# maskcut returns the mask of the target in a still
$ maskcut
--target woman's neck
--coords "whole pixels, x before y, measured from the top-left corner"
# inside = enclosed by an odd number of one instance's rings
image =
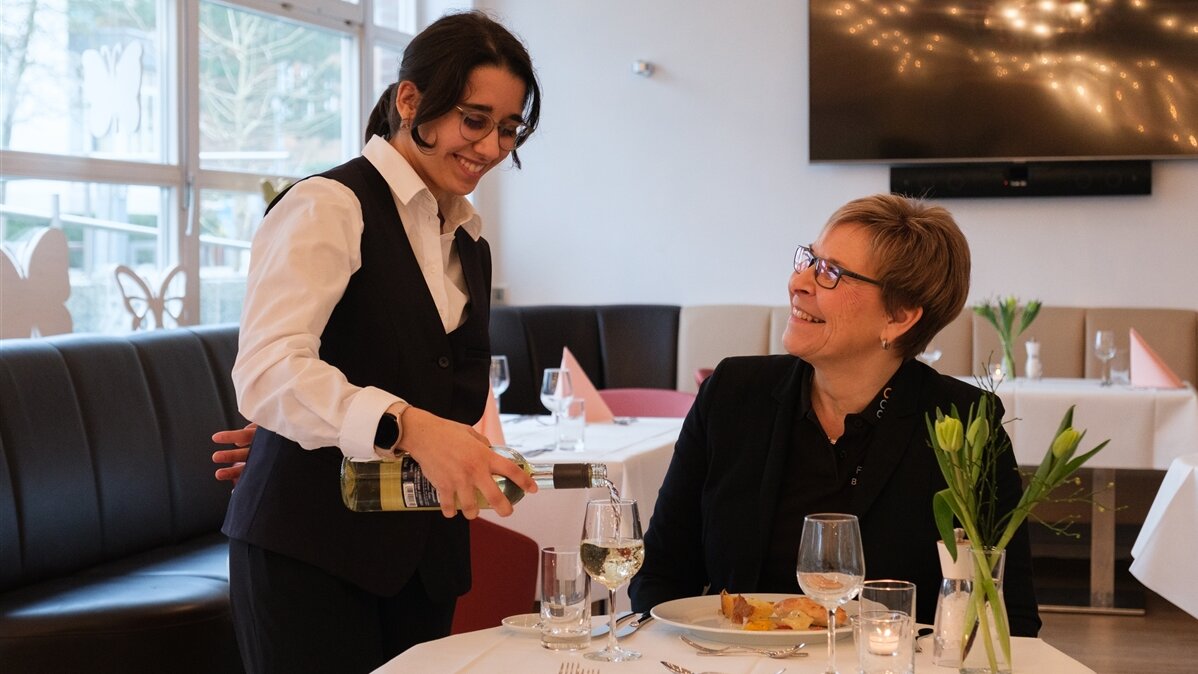
[[[827,436],[834,442],[843,432],[845,416],[863,411],[902,364],[901,358],[889,356],[884,360],[868,364],[864,368],[859,361],[842,368],[821,366],[814,369],[811,389],[812,397],[812,406]]]

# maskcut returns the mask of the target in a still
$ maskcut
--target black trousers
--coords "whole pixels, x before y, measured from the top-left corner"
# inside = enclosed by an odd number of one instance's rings
[[[240,541],[230,540],[230,598],[239,647],[246,670],[251,674],[308,672],[346,674],[370,672],[413,645],[449,635],[456,599],[436,600],[429,598],[417,574],[395,597],[379,597],[309,564]]]

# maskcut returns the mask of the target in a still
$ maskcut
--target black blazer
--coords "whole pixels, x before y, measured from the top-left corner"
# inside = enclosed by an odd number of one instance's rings
[[[704,384],[685,422],[645,536],[646,554],[643,568],[632,580],[630,592],[634,609],[642,612],[664,601],[727,590],[731,592],[777,592],[759,583],[783,479],[801,385],[813,370],[809,364],[791,355],[726,358]],[[932,624],[941,576],[936,543],[939,538],[932,514],[932,495],[946,486],[928,441],[924,414],[955,403],[963,415],[982,391],[912,360],[904,364],[903,377],[915,390],[894,399],[874,431],[867,451],[866,473],[852,495],[851,512],[859,517],[868,579],[905,579],[917,584],[917,620]],[[1013,635],[1036,636],[1040,623],[1032,583],[1029,541],[1026,522],[1009,544],[1004,590]],[[1007,511],[1018,502],[1022,486],[1012,451],[1000,457],[1000,500]]]

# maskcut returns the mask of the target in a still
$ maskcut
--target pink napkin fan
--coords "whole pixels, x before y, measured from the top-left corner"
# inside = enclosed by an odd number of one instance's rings
[[[1183,382],[1164,362],[1133,327],[1129,334],[1130,348],[1130,378],[1132,386],[1137,387],[1160,388],[1180,388],[1184,386]]]
[[[586,423],[609,423],[614,421],[614,416],[608,405],[604,401],[593,384],[589,379],[583,369],[567,347],[563,347],[563,355],[560,367],[569,371],[575,399],[586,400]]]

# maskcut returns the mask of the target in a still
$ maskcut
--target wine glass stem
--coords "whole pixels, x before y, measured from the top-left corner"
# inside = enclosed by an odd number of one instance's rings
[[[610,653],[614,653],[618,648],[616,640],[616,591],[609,588],[609,633],[607,649]]]
[[[1105,358],[1102,362],[1102,385],[1110,385],[1111,381],[1110,376],[1110,360]]]
[[[827,631],[828,657],[828,665],[826,670],[826,674],[837,674],[835,659],[835,609],[829,609],[829,614]]]

